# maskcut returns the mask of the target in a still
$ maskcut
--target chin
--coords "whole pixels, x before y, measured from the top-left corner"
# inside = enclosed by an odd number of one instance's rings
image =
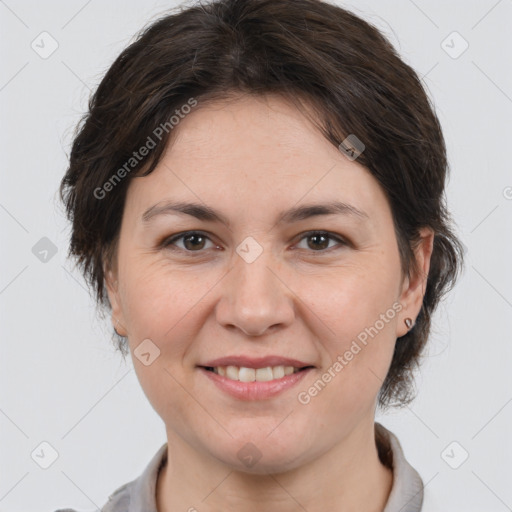
[[[240,460],[235,453],[235,457],[229,460],[222,459],[222,462],[232,469],[234,471],[254,475],[263,475],[284,473],[295,469],[301,465],[298,459],[296,453],[285,459],[277,456],[273,453],[267,453],[263,452],[260,456],[260,458],[256,457],[252,463],[245,460]]]
[[[275,432],[269,435],[270,430],[262,429],[252,434],[247,434],[236,439],[231,439],[223,446],[217,444],[214,448],[212,445],[210,453],[216,458],[234,470],[245,473],[259,475],[283,473],[297,468],[304,458],[304,444],[300,438],[294,439],[289,436],[278,436]],[[232,456],[226,457],[227,452]]]

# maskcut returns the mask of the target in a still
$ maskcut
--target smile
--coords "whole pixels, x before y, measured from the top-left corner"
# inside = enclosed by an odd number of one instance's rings
[[[276,366],[257,368],[230,366],[197,366],[200,373],[206,377],[211,384],[223,393],[241,401],[268,400],[298,385],[314,368],[313,366],[302,367],[286,366]]]
[[[305,369],[291,366],[278,366],[257,368],[253,368],[233,366],[204,367],[205,369],[230,380],[245,382],[265,382],[280,379],[284,377],[298,372]]]

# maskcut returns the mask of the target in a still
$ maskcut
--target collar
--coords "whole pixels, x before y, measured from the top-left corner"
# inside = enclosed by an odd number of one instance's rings
[[[379,423],[375,421],[375,428],[376,440],[381,461],[393,470],[393,481],[392,488],[383,512],[398,512],[402,511],[413,512],[421,512],[423,500],[423,483],[421,478],[417,471],[411,466],[405,458],[402,448],[398,439],[394,434]]]
[[[393,470],[393,481],[392,488],[383,512],[399,512],[405,510],[409,512],[421,512],[423,500],[423,483],[419,474],[407,461],[397,437],[380,423],[375,422],[375,437],[381,462]],[[136,479],[118,488],[110,497],[100,512],[158,512],[156,508],[156,485],[160,469],[167,462],[167,443],[163,443],[140,476]]]

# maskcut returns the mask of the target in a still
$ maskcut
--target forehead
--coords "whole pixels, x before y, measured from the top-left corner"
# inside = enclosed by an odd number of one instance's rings
[[[168,200],[201,202],[227,208],[232,204],[247,211],[263,213],[262,209],[281,204],[280,212],[302,201],[308,203],[340,200],[362,210],[376,209],[384,197],[377,182],[366,169],[355,161],[351,161],[326,139],[316,126],[292,103],[276,96],[257,97],[244,96],[234,100],[221,100],[198,105],[192,112],[184,117],[175,128],[171,142],[155,170],[147,176],[133,180],[129,187],[127,201],[138,211],[147,209],[162,201]]]
[[[279,96],[271,95],[254,96],[244,95],[232,99],[209,101],[204,104],[199,103],[193,112],[180,121],[176,138],[172,145],[173,157],[177,159],[190,157],[190,149],[194,148],[197,154],[205,158],[209,156],[230,161],[239,158],[245,160],[250,156],[252,161],[269,160],[276,157],[280,158],[287,154],[291,156],[295,155],[304,157],[309,151],[318,159],[318,151],[322,149],[336,152],[336,148],[331,145],[307,117],[291,101]],[[313,115],[311,108],[304,104],[305,111]],[[265,149],[265,153],[257,153],[257,149]]]

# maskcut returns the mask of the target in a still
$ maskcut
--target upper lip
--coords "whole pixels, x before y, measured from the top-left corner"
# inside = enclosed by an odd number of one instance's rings
[[[281,366],[292,366],[297,368],[301,368],[314,365],[298,360],[275,355],[260,357],[251,357],[241,355],[237,356],[228,356],[211,360],[198,366],[209,367],[218,367],[233,366],[251,368],[259,368]]]

